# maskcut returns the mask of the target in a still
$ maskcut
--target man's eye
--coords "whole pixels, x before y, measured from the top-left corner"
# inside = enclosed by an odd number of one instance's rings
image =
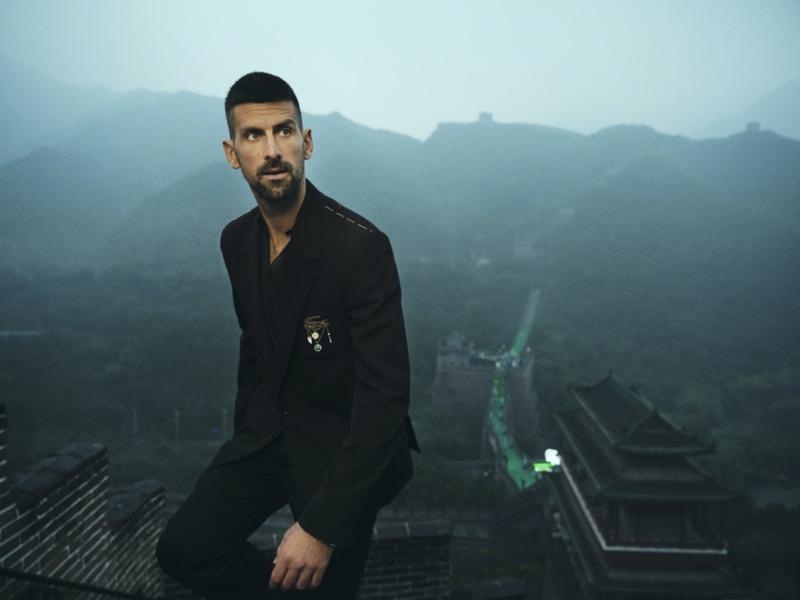
[[[246,139],[249,141],[254,141],[260,138],[261,136],[259,132],[255,131],[251,131],[246,134]]]
[[[281,128],[278,132],[280,135],[285,136],[289,136],[292,134],[292,130],[289,128]]]

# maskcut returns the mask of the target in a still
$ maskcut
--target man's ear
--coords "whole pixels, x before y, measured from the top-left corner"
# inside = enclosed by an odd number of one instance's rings
[[[303,131],[304,147],[304,159],[307,160],[312,156],[313,150],[313,141],[311,129],[308,128]]]
[[[228,162],[233,169],[239,169],[240,165],[237,157],[235,152],[234,145],[232,140],[224,140],[222,143],[226,158]]]

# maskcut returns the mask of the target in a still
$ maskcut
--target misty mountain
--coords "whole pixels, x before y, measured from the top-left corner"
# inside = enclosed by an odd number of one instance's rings
[[[586,137],[559,129],[530,125],[501,124],[494,122],[488,114],[483,114],[478,122],[465,124],[442,124],[423,145],[425,170],[429,175],[425,193],[436,208],[433,218],[438,224],[438,251],[460,256],[483,252],[485,245],[493,246],[498,241],[509,243],[514,235],[525,235],[525,231],[560,208],[584,185],[585,161],[578,157],[584,153]]]
[[[722,118],[710,124],[699,132],[699,137],[725,137],[742,131],[747,123],[758,123],[761,128],[776,132],[781,135],[800,140],[800,78],[790,82],[768,94],[740,113]]]
[[[89,118],[85,118],[56,147],[61,151],[102,163],[110,170],[124,173],[127,178],[139,179],[142,192],[154,192],[182,178],[201,166],[222,158],[221,141],[228,137],[221,102],[217,99],[186,92],[174,94],[156,93],[139,90],[127,94],[97,111]]]
[[[92,158],[43,146],[24,158],[0,166],[0,264],[20,269],[56,265],[75,269],[95,266],[99,264],[97,243],[139,198],[139,180],[128,176],[120,170]]]
[[[566,208],[578,207],[611,180],[647,178],[632,166],[659,160],[674,181],[691,182],[693,202],[700,203],[717,194],[729,199],[728,211],[760,210],[787,219],[795,216],[800,188],[798,142],[767,132],[748,132],[725,139],[695,141],[679,136],[666,136],[644,126],[616,126],[588,136],[542,126],[494,123],[488,114],[475,123],[441,125],[427,141],[364,127],[336,114],[305,117],[313,132],[316,152],[308,163],[308,175],[322,190],[374,220],[390,234],[401,257],[486,255],[493,258],[508,255],[514,239],[522,239]],[[50,149],[43,149],[0,168],[0,237],[0,264],[26,266],[47,263],[99,268],[122,257],[152,263],[162,259],[165,266],[202,268],[201,254],[173,252],[168,237],[182,235],[167,225],[181,223],[185,231],[203,232],[198,241],[215,243],[223,224],[253,203],[240,175],[225,165],[220,143],[227,136],[220,100],[188,93],[160,94],[139,91],[117,99],[75,125],[70,135]],[[661,201],[671,207],[677,198],[666,197]],[[615,205],[599,200],[610,211]],[[664,227],[680,227],[665,220]],[[619,226],[629,220],[622,214]]]
[[[42,146],[51,145],[63,136],[63,131],[117,98],[119,94],[98,87],[90,88],[67,85],[4,56],[0,56],[0,81],[5,82],[0,91],[0,113],[2,117],[3,142],[0,146],[0,164],[22,157]]]
[[[219,246],[220,227],[252,207],[250,191],[243,178],[235,176],[227,163],[213,162],[177,182],[140,201],[97,242],[106,265],[134,264],[153,272],[181,271],[208,272],[216,269],[221,279],[225,277]]]
[[[703,159],[715,154],[713,146],[694,147],[681,162],[653,156],[639,158],[575,201],[571,218],[541,242],[548,250],[548,274],[540,325],[549,332],[583,331],[583,339],[570,342],[583,366],[601,373],[613,366],[624,367],[631,378],[643,380],[645,373],[659,373],[665,380],[652,386],[664,395],[687,381],[699,381],[709,369],[721,373],[758,368],[766,372],[790,367],[800,332],[800,317],[795,300],[800,292],[795,259],[800,253],[800,180],[782,181],[792,192],[782,199],[733,189],[737,182],[723,182],[702,170]],[[685,163],[693,159],[701,168],[700,175],[685,172]],[[710,347],[740,348],[739,352],[709,353]],[[604,340],[626,340],[611,352]],[[794,159],[800,162],[800,144],[795,144]]]
[[[47,145],[21,158],[0,166],[0,215],[0,264],[27,267],[39,264],[78,267],[98,267],[101,263],[99,243],[124,215],[144,199],[222,155],[220,142],[226,135],[225,126],[212,126],[222,118],[218,101],[186,93],[171,94],[132,92],[100,108],[64,129]]]

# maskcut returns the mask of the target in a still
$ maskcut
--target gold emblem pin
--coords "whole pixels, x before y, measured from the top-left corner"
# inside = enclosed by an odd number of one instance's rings
[[[332,337],[329,330],[329,321],[326,319],[321,319],[320,316],[313,316],[311,317],[307,317],[304,321],[304,327],[306,331],[308,343],[313,346],[314,351],[319,352],[322,350],[321,339],[322,334],[326,334],[330,345],[332,342]]]

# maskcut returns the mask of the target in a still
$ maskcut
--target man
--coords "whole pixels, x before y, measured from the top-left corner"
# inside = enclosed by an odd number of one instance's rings
[[[275,76],[259,72],[246,75],[233,84],[224,103],[231,137],[222,144],[231,167],[242,170],[258,206],[224,227],[220,244],[232,286],[234,306],[241,330],[233,438],[226,442],[164,531],[157,549],[158,560],[169,574],[206,598],[227,600],[278,597],[292,589],[302,597],[355,598],[363,571],[377,510],[395,497],[412,475],[410,448],[418,449],[408,416],[409,367],[397,272],[388,238],[370,222],[319,192],[305,177],[304,163],[313,153],[312,131],[303,128],[299,103],[289,84]],[[273,564],[246,539],[271,514],[288,502],[296,522],[284,533]]]

